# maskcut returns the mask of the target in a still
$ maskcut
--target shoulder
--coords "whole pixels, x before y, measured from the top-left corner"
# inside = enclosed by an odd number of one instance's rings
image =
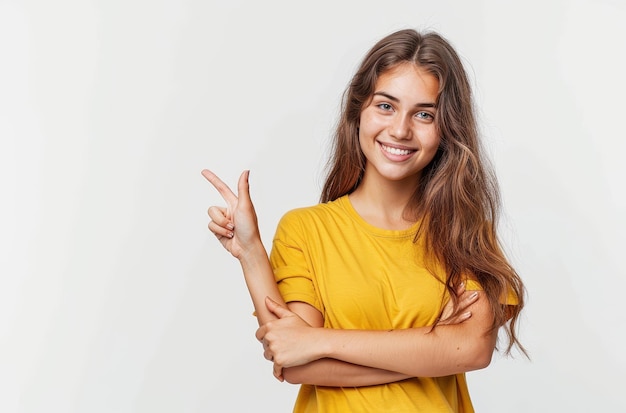
[[[313,227],[322,226],[332,222],[336,222],[338,218],[345,214],[342,204],[342,198],[333,201],[310,206],[295,208],[288,211],[281,217],[278,226],[278,231],[289,231],[289,232],[309,229]]]
[[[281,221],[291,222],[296,221],[309,221],[319,219],[324,219],[335,215],[342,214],[343,209],[342,206],[343,200],[342,198],[325,203],[322,203],[310,206],[295,208],[288,211],[282,216]]]

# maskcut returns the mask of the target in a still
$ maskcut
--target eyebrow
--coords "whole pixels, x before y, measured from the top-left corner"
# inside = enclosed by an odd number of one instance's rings
[[[399,102],[399,99],[385,92],[380,91],[382,92],[374,92],[373,95],[383,96],[390,100],[395,102]],[[437,107],[435,103],[427,102],[429,103],[418,103],[414,105],[417,107],[426,107],[435,108]]]

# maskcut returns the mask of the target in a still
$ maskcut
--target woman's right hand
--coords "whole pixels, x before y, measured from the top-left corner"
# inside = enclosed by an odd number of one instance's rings
[[[261,242],[256,213],[250,197],[248,177],[250,171],[244,171],[241,175],[238,182],[238,192],[236,196],[225,183],[211,171],[204,169],[201,173],[215,188],[226,202],[226,207],[218,206],[211,206],[208,210],[208,214],[211,220],[208,226],[209,230],[213,233],[224,247],[228,251],[236,258],[240,259],[247,249],[257,243]]]

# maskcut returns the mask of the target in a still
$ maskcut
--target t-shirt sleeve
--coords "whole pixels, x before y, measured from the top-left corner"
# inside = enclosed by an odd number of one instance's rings
[[[314,276],[310,267],[310,261],[307,259],[304,224],[295,212],[288,212],[279,222],[273,241],[272,249],[270,255],[270,260],[279,290],[286,303],[297,301],[304,302],[311,305],[323,313],[323,309],[315,287]]]
[[[501,297],[500,302],[507,305],[518,305],[519,302],[517,296],[511,287],[509,288],[507,293]],[[478,281],[471,279],[466,279],[466,290],[471,291],[482,290],[482,286],[480,285]]]

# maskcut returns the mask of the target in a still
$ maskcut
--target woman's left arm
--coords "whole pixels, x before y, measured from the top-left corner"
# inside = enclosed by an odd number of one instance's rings
[[[312,327],[286,308],[270,300],[266,300],[267,308],[278,316],[277,320],[268,322],[257,330],[257,339],[267,341],[266,358],[274,361],[274,370],[302,365],[324,358],[331,358],[354,364],[401,373],[414,377],[434,377],[450,375],[485,368],[490,364],[497,337],[497,330],[492,328],[493,316],[489,301],[482,291],[478,291],[479,298],[472,306],[472,316],[460,324],[444,325],[396,330],[351,330],[320,328]]]

